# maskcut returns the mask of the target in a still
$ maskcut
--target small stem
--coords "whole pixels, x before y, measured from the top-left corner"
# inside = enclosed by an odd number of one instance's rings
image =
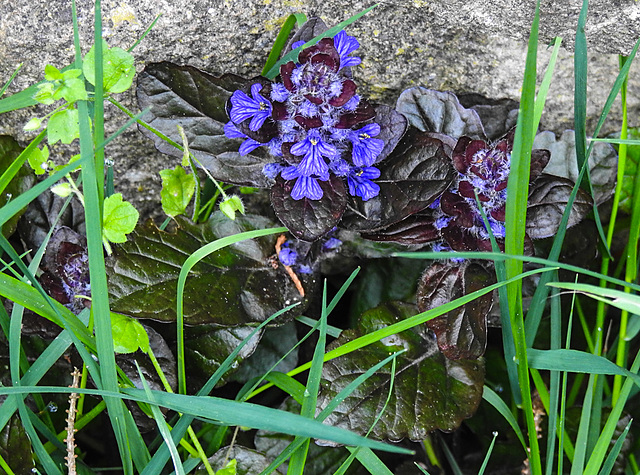
[[[78,393],[71,393],[69,396],[69,408],[67,411],[68,415],[67,420],[67,430],[66,428],[67,435],[65,440],[67,445],[67,455],[64,459],[67,461],[68,473],[70,475],[76,475],[76,465],[75,461],[76,457],[75,452],[75,442],[74,435],[76,431],[75,426],[74,428],[76,413],[76,405],[79,395]],[[72,374],[73,378],[71,388],[77,388],[79,387],[81,373],[75,366]]]

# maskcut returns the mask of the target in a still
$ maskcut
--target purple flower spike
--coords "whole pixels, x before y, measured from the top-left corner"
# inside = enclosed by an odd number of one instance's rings
[[[334,44],[340,56],[341,68],[359,65],[362,60],[358,57],[353,57],[347,56],[360,47],[359,43],[355,38],[348,35],[344,31],[340,31],[334,38]]]
[[[353,167],[347,178],[349,193],[353,196],[360,196],[364,202],[378,195],[380,191],[380,186],[370,180],[377,179],[380,175],[380,171],[374,167]]]
[[[313,200],[318,200],[322,198],[323,192],[315,177],[300,176],[297,180],[291,192],[291,197],[295,200],[299,200],[303,198],[307,198]]]
[[[232,107],[230,113],[231,121],[237,124],[241,123],[248,119],[252,119],[249,125],[250,130],[257,131],[272,114],[272,104],[258,92],[262,89],[262,84],[256,83],[251,86],[251,92],[252,98],[240,90],[236,90],[231,97],[231,101]]]
[[[384,141],[373,138],[380,133],[380,125],[373,123],[365,126],[358,130],[349,133],[349,138],[353,145],[353,163],[359,167],[369,167],[374,164],[376,159],[384,147]]]

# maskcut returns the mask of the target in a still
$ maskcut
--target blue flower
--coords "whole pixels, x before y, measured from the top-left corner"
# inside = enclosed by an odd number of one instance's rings
[[[373,123],[365,126],[358,130],[349,132],[349,138],[353,146],[353,151],[352,155],[354,165],[361,167],[369,167],[374,164],[376,159],[384,147],[384,141],[379,139],[374,139],[380,132],[380,125]]]
[[[238,152],[243,156],[244,156],[251,152],[260,146],[264,145],[264,144],[250,138],[245,134],[238,130],[236,126],[233,122],[229,122],[225,124],[224,129],[225,136],[229,138],[243,138],[247,139],[240,145]]]
[[[281,172],[284,168],[285,167],[278,163],[269,163],[264,166],[262,171],[265,176],[270,179],[275,180],[275,179]]]
[[[353,196],[360,196],[364,202],[378,195],[380,191],[380,186],[370,180],[377,179],[380,175],[380,171],[374,167],[353,167],[350,172],[347,178],[349,193]]]
[[[318,200],[322,198],[323,192],[316,178],[307,176],[301,175],[298,166],[290,166],[285,168],[281,173],[282,178],[286,180],[291,180],[297,178],[297,180],[291,192],[291,197],[295,200],[299,200],[303,198],[308,198],[312,200]],[[325,179],[321,178],[324,181],[328,180],[328,173]]]
[[[279,83],[275,83],[272,87],[271,93],[270,95],[272,100],[279,102],[285,102],[289,96],[289,92],[284,85]]]
[[[248,119],[252,119],[249,125],[250,130],[255,131],[259,130],[267,118],[271,117],[272,111],[272,104],[258,92],[262,89],[262,84],[256,83],[251,86],[251,97],[238,89],[234,92],[230,99],[232,106],[230,113],[231,121],[237,124],[241,123]]]
[[[326,142],[322,139],[318,130],[313,129],[308,132],[307,136],[304,140],[293,145],[290,150],[292,154],[297,156],[304,155],[304,157],[298,166],[299,175],[310,177],[319,177],[324,180],[328,179],[329,168],[323,157],[330,158],[334,157],[337,153],[336,147]]]
[[[323,249],[326,250],[332,250],[336,249],[342,245],[342,241],[340,239],[333,237],[328,238],[323,244]]]
[[[348,35],[344,31],[340,31],[334,38],[334,45],[340,56],[341,68],[346,67],[359,65],[362,60],[358,57],[353,57],[347,56],[360,47],[359,43],[355,38]]]
[[[287,247],[283,247],[278,254],[278,257],[281,263],[286,266],[292,266],[296,264],[297,258],[298,256],[296,251]]]

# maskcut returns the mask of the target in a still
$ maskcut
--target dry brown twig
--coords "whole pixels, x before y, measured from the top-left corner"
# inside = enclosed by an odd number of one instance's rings
[[[66,412],[68,413],[67,420],[67,436],[65,440],[67,447],[67,455],[64,459],[67,461],[68,473],[70,475],[76,475],[76,468],[75,441],[74,437],[76,430],[74,426],[77,412],[76,407],[77,401],[79,397],[79,393],[72,392],[69,396],[69,408]],[[75,366],[72,375],[73,378],[71,388],[78,388],[81,374]]]
[[[285,270],[290,277],[302,297],[306,296],[305,295],[305,291],[299,278],[295,273],[291,267],[286,265],[282,264]],[[276,253],[276,257],[278,256],[281,250],[282,246],[286,240],[286,236],[284,234],[279,236],[276,242],[275,247]]]

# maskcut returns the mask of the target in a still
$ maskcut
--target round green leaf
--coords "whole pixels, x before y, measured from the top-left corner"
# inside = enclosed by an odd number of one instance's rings
[[[126,241],[126,235],[134,230],[138,220],[139,214],[137,210],[129,203],[122,200],[122,194],[118,193],[108,197],[104,201],[103,236],[109,241],[115,243],[121,243]]]
[[[119,47],[108,48],[107,42],[103,41],[103,82],[104,92],[117,93],[123,92],[131,87],[135,72],[134,63],[134,57],[129,53]],[[88,82],[95,86],[95,44],[86,55],[84,59],[83,68],[84,75]]]
[[[139,349],[146,353],[149,351],[149,338],[143,326],[135,319],[119,314],[111,312],[111,319],[114,347],[115,353],[133,353]]]

